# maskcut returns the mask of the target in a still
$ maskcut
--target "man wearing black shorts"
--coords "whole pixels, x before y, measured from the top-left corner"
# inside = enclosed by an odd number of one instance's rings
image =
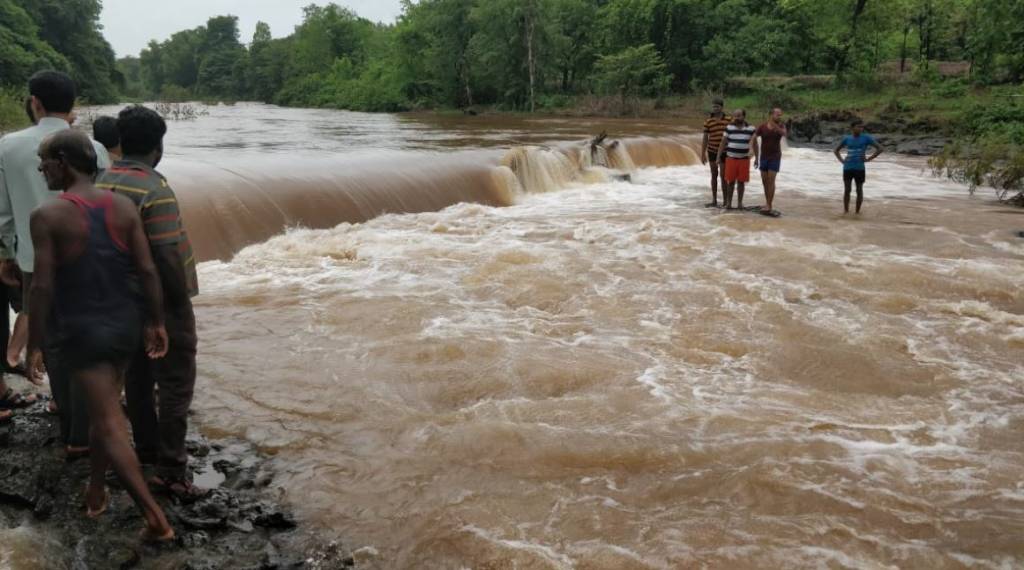
[[[851,125],[852,134],[844,137],[833,151],[836,157],[843,165],[844,195],[844,212],[849,213],[852,185],[856,184],[857,197],[856,202],[856,214],[860,213],[863,200],[863,188],[866,177],[866,163],[872,161],[882,153],[882,148],[872,136],[863,132],[863,123],[857,119]],[[869,157],[865,158],[867,147],[873,147],[875,152]],[[845,148],[847,152],[845,159],[841,154],[841,150]]]
[[[732,118],[723,112],[724,101],[717,97],[712,104],[712,111],[704,123],[704,131],[700,156],[702,164],[710,164],[711,180],[712,202],[708,203],[705,207],[718,207],[718,184],[720,178],[723,183],[724,192],[724,161],[718,161],[719,149],[721,145],[726,128],[731,122]]]

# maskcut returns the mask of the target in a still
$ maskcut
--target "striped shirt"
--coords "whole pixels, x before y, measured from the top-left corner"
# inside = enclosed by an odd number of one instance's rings
[[[750,142],[755,132],[755,128],[749,124],[739,127],[734,124],[729,124],[726,128],[725,134],[726,146],[726,154],[728,158],[740,159],[749,158],[750,154]]]
[[[119,160],[99,176],[95,184],[97,188],[108,189],[132,199],[138,206],[148,240],[151,246],[178,245],[184,265],[184,271],[190,298],[199,293],[195,258],[191,244],[183,224],[176,196],[162,175],[147,165],[139,162],[123,160]]]
[[[726,128],[732,121],[731,117],[723,114],[721,118],[710,117],[704,121],[704,133],[709,136],[707,146],[709,151],[713,153],[718,150]]]

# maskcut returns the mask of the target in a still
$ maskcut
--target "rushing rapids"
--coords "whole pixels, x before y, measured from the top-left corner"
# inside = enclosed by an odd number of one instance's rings
[[[209,119],[173,127],[166,173],[182,196],[190,229],[204,258],[197,309],[202,341],[196,412],[207,433],[244,437],[274,455],[280,489],[308,523],[333,532],[360,550],[360,568],[672,569],[677,568],[1012,568],[1024,564],[1024,386],[1024,253],[1014,233],[1023,217],[898,160],[872,162],[863,216],[842,216],[839,167],[827,153],[788,149],[779,180],[779,219],[707,209],[707,168],[698,164],[695,137],[678,124],[644,124],[648,139],[619,125],[517,123],[393,117],[241,106],[215,109]],[[624,141],[595,162],[580,142],[606,127]],[[1,537],[27,553],[48,543],[24,529]],[[246,133],[243,150],[225,133],[210,132],[228,120]],[[379,151],[346,156],[343,144]],[[761,203],[755,176],[747,203]],[[613,179],[614,171],[631,171],[630,183]]]

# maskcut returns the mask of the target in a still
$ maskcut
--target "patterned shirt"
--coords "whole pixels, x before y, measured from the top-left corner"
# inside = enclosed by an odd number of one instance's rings
[[[164,177],[148,165],[136,161],[119,160],[99,176],[95,185],[99,188],[112,190],[133,200],[138,206],[146,234],[151,246],[178,245],[184,265],[184,271],[190,298],[199,293],[195,258],[191,244],[183,224],[176,196]]]
[[[749,158],[750,154],[750,142],[755,132],[755,128],[748,124],[740,127],[730,123],[726,128],[725,134],[726,146],[726,154],[728,158],[741,159]]]
[[[704,133],[708,135],[708,150],[713,153],[718,150],[725,131],[728,125],[732,122],[732,118],[728,115],[723,114],[721,118],[710,117],[704,121]]]

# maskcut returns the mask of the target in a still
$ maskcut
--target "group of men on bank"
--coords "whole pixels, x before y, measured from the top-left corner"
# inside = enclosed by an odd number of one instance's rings
[[[724,113],[724,101],[716,98],[712,103],[712,111],[705,121],[701,155],[701,163],[710,165],[712,200],[706,207],[722,207],[732,211],[734,194],[738,200],[736,208],[743,210],[745,185],[750,179],[750,160],[753,155],[753,166],[760,170],[766,206],[758,209],[761,214],[774,217],[780,215],[773,207],[776,190],[776,178],[781,169],[782,147],[788,133],[786,125],[782,122],[783,112],[779,107],[772,109],[766,122],[755,128],[746,121],[746,111],[738,108],[731,116]],[[863,132],[863,123],[855,120],[851,125],[851,134],[844,137],[834,149],[835,156],[843,166],[844,194],[844,211],[849,212],[852,187],[856,183],[856,213],[860,213],[863,201],[863,188],[866,176],[865,165],[879,156],[883,150],[874,138]],[[723,199],[720,205],[718,198],[719,179],[722,181]],[[872,156],[866,156],[868,148],[875,148]]]
[[[0,138],[0,274],[5,282],[2,311],[6,317],[8,300],[28,327],[25,376],[38,385],[48,376],[68,459],[89,455],[92,471],[85,498],[87,516],[101,516],[110,501],[104,475],[112,467],[145,516],[142,539],[163,542],[175,536],[152,490],[187,498],[203,493],[191,484],[185,440],[196,375],[196,330],[191,298],[198,293],[195,260],[173,190],[156,168],[162,157],[166,124],[157,112],[141,106],[128,106],[115,118],[105,118],[94,123],[95,141],[72,127],[76,88],[72,79],[59,71],[42,71],[30,78],[26,109],[34,126]],[[11,422],[11,410],[34,404],[38,396],[13,392],[0,375],[0,423]],[[135,446],[131,445],[121,403],[122,386]],[[7,358],[9,371],[18,371],[11,359]],[[11,342],[20,334],[17,324]]]

